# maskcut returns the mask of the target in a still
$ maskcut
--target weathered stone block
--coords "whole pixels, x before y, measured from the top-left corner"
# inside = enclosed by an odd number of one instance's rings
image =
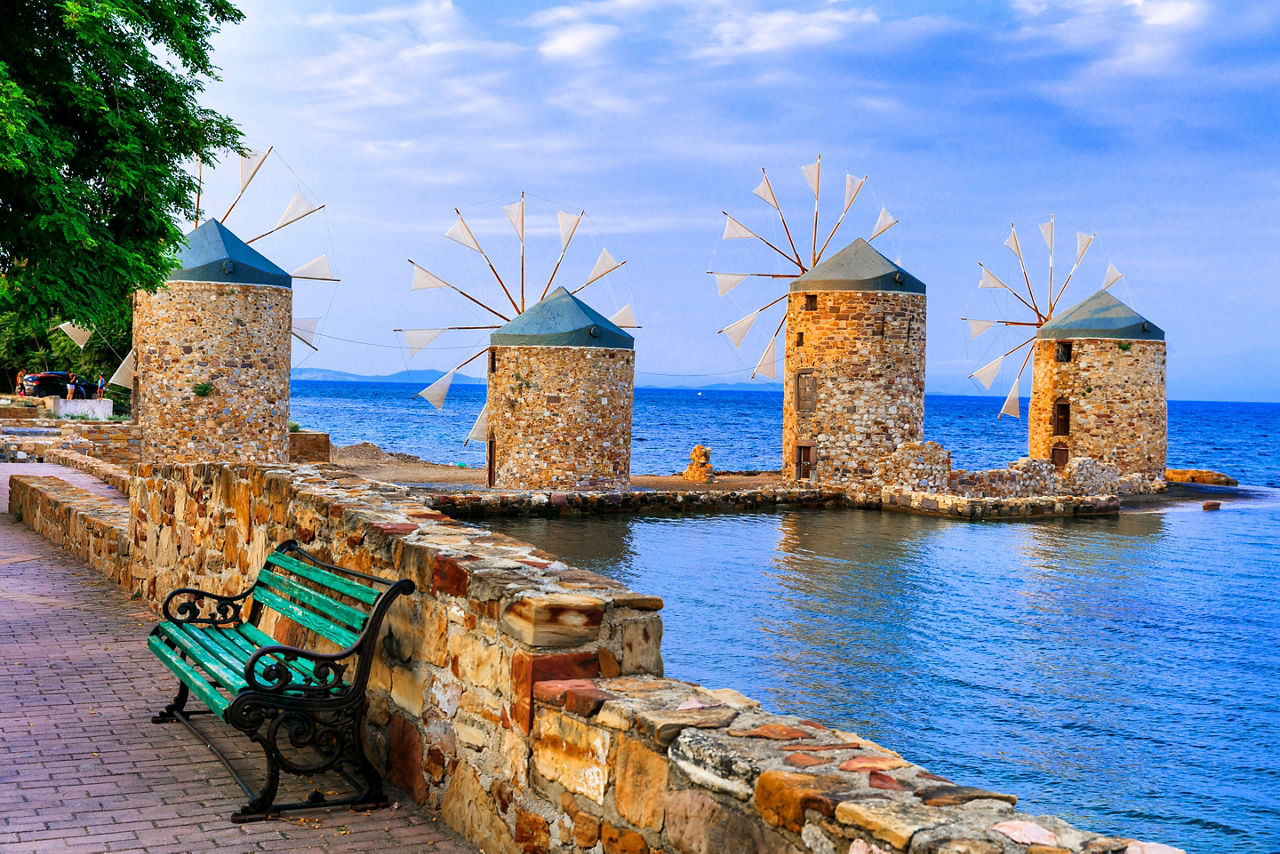
[[[649,749],[635,739],[624,737],[619,739],[616,759],[616,781],[614,791],[615,805],[620,815],[636,826],[658,830],[662,829],[664,813],[664,802],[661,796],[666,791],[668,783],[669,765],[667,758]]]
[[[610,777],[609,756],[612,740],[608,730],[593,727],[552,709],[539,709],[535,718],[533,734],[533,760],[538,772],[548,779],[558,782],[568,790],[588,798],[594,802],[603,805],[606,790]]]
[[[547,594],[519,598],[505,609],[502,616],[502,623],[507,632],[530,646],[550,646],[554,647],[575,646],[594,640],[599,634],[604,611],[604,600],[579,594]]]

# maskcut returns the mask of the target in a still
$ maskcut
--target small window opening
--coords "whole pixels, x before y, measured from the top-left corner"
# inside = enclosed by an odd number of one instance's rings
[[[1055,402],[1053,412],[1053,435],[1058,436],[1070,435],[1070,403],[1064,400]]]
[[[795,378],[796,406],[797,411],[803,413],[813,413],[816,409],[816,378],[811,370],[805,370],[797,373]]]
[[[492,374],[496,372],[496,350],[491,348],[489,352],[488,367],[488,373]]]
[[[809,311],[813,311],[817,310],[817,294],[805,294],[804,310]]]
[[[883,318],[880,318],[875,321],[873,325],[873,335],[877,337],[884,337],[885,333],[885,322]]]
[[[804,332],[797,332],[795,342],[797,347],[804,345]]]
[[[1060,341],[1056,343],[1056,350],[1055,354],[1057,362],[1064,363],[1072,361],[1072,342],[1068,341]]]

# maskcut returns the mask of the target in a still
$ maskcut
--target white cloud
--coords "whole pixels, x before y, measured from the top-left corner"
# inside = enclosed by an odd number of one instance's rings
[[[578,61],[603,59],[604,50],[621,35],[621,29],[615,25],[596,23],[574,23],[554,30],[540,43],[538,50],[546,59]]]
[[[712,25],[707,35],[708,44],[693,51],[694,56],[725,59],[753,53],[774,53],[841,41],[858,25],[872,25],[879,22],[879,18],[873,10],[826,8],[808,12],[792,10],[765,11],[732,14]]]

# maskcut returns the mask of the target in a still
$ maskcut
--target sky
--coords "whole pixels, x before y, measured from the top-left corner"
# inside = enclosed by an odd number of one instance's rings
[[[226,222],[245,239],[271,228],[296,190],[325,205],[323,211],[253,244],[288,271],[325,252],[341,284],[297,282],[295,317],[321,317],[316,352],[295,343],[293,366],[376,374],[423,368],[449,369],[486,345],[485,331],[447,332],[415,356],[393,330],[488,324],[493,317],[448,290],[412,290],[410,259],[509,316],[511,308],[481,256],[444,236],[461,213],[518,301],[520,243],[502,210],[526,193],[526,290],[529,304],[540,293],[561,250],[556,213],[587,211],[554,282],[573,288],[585,281],[602,248],[626,264],[579,294],[605,316],[630,303],[636,315],[637,386],[746,381],[781,319],[780,305],[764,313],[738,349],[717,331],[784,293],[780,279],[749,279],[722,297],[708,271],[786,273],[788,262],[755,240],[723,240],[725,211],[774,244],[788,240],[774,209],[752,194],[765,168],[797,244],[812,241],[814,196],[799,167],[821,158],[819,245],[844,206],[845,175],[870,176],[826,252],[871,234],[882,207],[900,221],[872,244],[928,285],[927,392],[989,395],[998,409],[1022,360],[1009,359],[989,392],[967,375],[1022,339],[996,328],[971,341],[963,317],[1024,320],[1020,304],[1004,292],[977,288],[981,262],[1011,285],[1023,275],[1004,242],[1013,223],[1037,294],[1047,287],[1048,250],[1037,227],[1054,215],[1057,226],[1056,285],[1074,260],[1075,233],[1097,234],[1060,304],[1062,310],[1096,291],[1110,262],[1125,275],[1110,291],[1166,331],[1170,399],[1280,401],[1277,271],[1280,267],[1280,4],[1247,0],[1029,0],[863,4],[820,0],[598,0],[566,4],[240,0],[247,19],[213,40],[222,81],[210,83],[202,101],[239,122],[252,149],[275,149]],[[204,173],[206,210],[220,217],[238,190],[239,162],[233,157]]]

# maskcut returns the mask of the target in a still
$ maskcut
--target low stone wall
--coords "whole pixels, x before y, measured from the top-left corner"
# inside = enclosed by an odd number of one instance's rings
[[[88,416],[97,420],[108,420],[114,413],[114,402],[109,398],[72,399],[50,398],[52,414],[56,417],[63,418],[70,416]]]
[[[591,515],[605,513],[678,513],[765,510],[793,506],[816,506],[845,504],[844,494],[835,488],[806,488],[780,487],[767,489],[724,491],[706,491],[516,492],[486,492],[441,493],[425,488],[411,488],[410,492],[432,508],[456,517]]]
[[[66,466],[92,475],[119,491],[122,497],[128,498],[131,486],[132,478],[131,472],[115,464],[71,450],[58,448],[48,450],[43,458],[45,462]]]
[[[270,546],[294,537],[324,559],[380,576],[413,578],[419,592],[398,602],[389,614],[370,679],[367,745],[391,781],[490,854],[558,850],[618,854],[760,851],[868,854],[1112,854],[1173,850],[1078,831],[1058,819],[1017,814],[1013,796],[955,785],[856,735],[799,718],[762,713],[758,704],[729,689],[711,690],[662,676],[660,598],[631,591],[611,579],[570,567],[528,544],[453,520],[395,487],[365,482],[324,466],[261,467],[199,464],[137,467],[125,542],[120,541],[123,508],[50,478],[11,477],[24,521],[75,551],[85,541],[84,558],[156,605],[171,588],[190,583],[224,593],[246,587]]]
[[[20,452],[42,460],[50,449],[67,449],[92,456],[118,466],[127,467],[140,461],[140,432],[137,425],[129,422],[63,420],[45,418],[35,421],[24,419],[0,420],[0,426],[26,431],[32,428],[48,432],[44,435],[28,435],[0,433],[0,449],[12,454]]]
[[[57,478],[15,474],[9,480],[9,499],[10,513],[34,531],[70,552],[115,582],[130,588],[129,508],[93,494]]]

